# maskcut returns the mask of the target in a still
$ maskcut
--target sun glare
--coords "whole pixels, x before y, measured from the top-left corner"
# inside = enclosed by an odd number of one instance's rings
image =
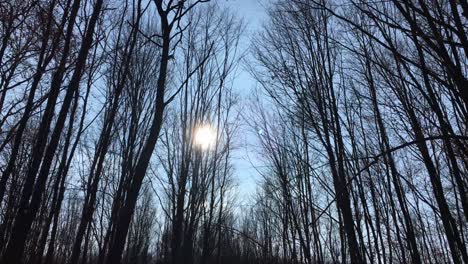
[[[194,139],[194,143],[200,147],[201,149],[206,150],[210,148],[215,144],[216,138],[216,133],[214,129],[210,126],[208,125],[204,125],[199,127],[198,127],[195,132]]]

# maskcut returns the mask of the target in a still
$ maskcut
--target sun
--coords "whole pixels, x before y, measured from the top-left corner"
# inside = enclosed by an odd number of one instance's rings
[[[206,150],[212,147],[216,142],[216,133],[214,129],[211,126],[207,125],[203,125],[195,129],[194,139],[194,143],[198,146],[203,150]]]

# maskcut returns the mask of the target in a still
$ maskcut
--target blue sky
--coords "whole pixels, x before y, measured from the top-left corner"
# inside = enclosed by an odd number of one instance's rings
[[[266,17],[265,9],[264,6],[269,2],[266,0],[219,0],[221,5],[226,5],[239,14],[239,16],[243,17],[249,25],[249,31],[259,29]]]
[[[235,180],[238,185],[239,199],[240,203],[248,202],[250,197],[254,194],[258,181],[260,177],[255,167],[260,165],[258,160],[256,150],[250,146],[255,144],[255,136],[251,133],[246,125],[243,123],[238,134],[237,143],[238,148],[235,152],[234,156],[235,174]],[[218,0],[221,5],[225,5],[235,12],[240,17],[244,20],[246,27],[241,45],[241,50],[247,50],[251,42],[251,38],[260,30],[267,17],[265,7],[266,0]],[[240,107],[240,111],[246,111],[242,109],[248,109],[248,100],[251,96],[257,84],[246,70],[244,65],[240,65],[238,70],[237,77],[234,82],[234,88],[239,94],[241,98]],[[247,53],[247,58],[250,56]]]

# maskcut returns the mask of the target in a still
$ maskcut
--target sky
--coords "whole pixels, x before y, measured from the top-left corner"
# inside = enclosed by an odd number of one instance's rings
[[[252,30],[260,29],[261,26],[266,17],[265,7],[264,7],[268,0],[218,0],[221,5],[225,5],[231,8],[241,16],[249,25],[249,31]]]
[[[252,145],[255,145],[255,136],[252,131],[248,128],[246,124],[241,124],[240,130],[237,136],[237,147],[233,159],[235,172],[234,173],[235,181],[238,185],[239,203],[244,204],[248,202],[255,192],[260,176],[256,168],[260,165],[256,152]],[[265,7],[265,3],[269,0],[218,0],[221,5],[225,5],[238,15],[245,23],[246,27],[240,49],[247,51],[251,42],[251,38],[260,30],[267,17]],[[239,65],[237,74],[233,84],[234,90],[238,92],[241,100],[240,105],[240,111],[244,111],[249,99],[256,88],[256,83],[249,73],[246,69],[245,65]]]

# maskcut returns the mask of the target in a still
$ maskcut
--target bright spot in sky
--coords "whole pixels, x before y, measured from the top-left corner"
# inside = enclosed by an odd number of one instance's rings
[[[194,143],[200,147],[201,149],[206,150],[213,146],[215,144],[216,140],[216,133],[214,129],[210,126],[208,125],[204,125],[197,128],[196,127],[194,138]]]

